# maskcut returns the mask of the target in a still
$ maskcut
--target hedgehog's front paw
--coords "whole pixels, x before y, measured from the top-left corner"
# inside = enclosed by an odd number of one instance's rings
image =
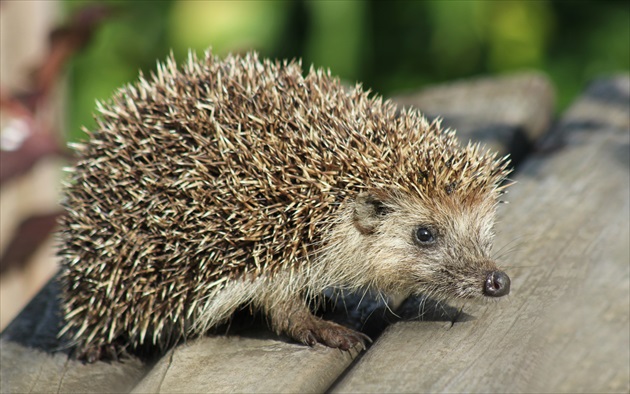
[[[364,350],[366,349],[366,342],[372,342],[369,337],[361,333],[327,320],[314,316],[304,302],[300,298],[297,298],[277,303],[267,310],[271,323],[272,327],[277,334],[284,333],[293,339],[310,346],[320,343],[333,348],[338,348],[344,350],[349,350],[359,343]]]
[[[302,327],[294,331],[293,335],[295,339],[307,345],[312,346],[319,342],[329,347],[347,350],[352,348],[359,343],[364,351],[366,348],[366,342],[372,343],[370,338],[364,334],[329,321],[318,319],[314,320],[306,327]]]
[[[87,363],[93,363],[100,360],[117,361],[119,360],[119,355],[123,352],[113,344],[107,344],[102,346],[96,345],[92,345],[86,346],[80,349],[76,349],[75,352],[76,358]]]

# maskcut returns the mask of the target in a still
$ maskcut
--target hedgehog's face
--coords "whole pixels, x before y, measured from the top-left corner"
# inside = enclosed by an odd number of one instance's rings
[[[353,218],[355,227],[365,238],[365,257],[370,270],[374,273],[374,284],[384,291],[414,294],[422,293],[440,298],[499,297],[509,293],[510,279],[506,274],[499,270],[490,257],[493,237],[494,205],[493,201],[482,201],[474,206],[459,204],[451,199],[442,204],[432,201],[429,207],[419,199],[400,197],[394,199],[372,194],[362,194],[356,198]]]

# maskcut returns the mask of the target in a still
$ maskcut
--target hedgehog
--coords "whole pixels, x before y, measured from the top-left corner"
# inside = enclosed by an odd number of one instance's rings
[[[509,157],[500,157],[477,144],[460,145],[453,130],[443,129],[439,121],[429,122],[417,109],[401,109],[360,86],[346,87],[327,70],[313,68],[304,73],[300,61],[261,60],[255,52],[219,58],[209,50],[201,57],[191,52],[182,66],[171,55],[154,73],[118,90],[109,101],[97,104],[96,125],[86,141],[72,145],[78,155],[66,185],[60,243],[63,328],[60,333],[74,347],[79,358],[89,361],[118,356],[126,350],[147,346],[165,349],[185,339],[202,335],[228,320],[241,307],[262,313],[273,332],[305,345],[321,344],[340,349],[365,348],[368,336],[318,316],[312,311],[329,289],[403,296],[423,294],[439,299],[500,297],[509,293],[510,279],[491,258],[494,218],[510,169]]]

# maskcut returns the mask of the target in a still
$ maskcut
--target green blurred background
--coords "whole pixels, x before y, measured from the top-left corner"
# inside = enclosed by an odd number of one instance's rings
[[[183,59],[190,47],[200,53],[211,45],[218,55],[255,49],[265,57],[280,58],[303,58],[305,67],[310,64],[331,69],[332,73],[350,82],[360,81],[368,88],[386,96],[449,80],[483,74],[497,74],[526,69],[540,69],[550,76],[558,91],[558,110],[563,110],[593,77],[621,71],[629,72],[630,64],[630,2],[613,0],[581,1],[330,1],[108,1],[118,12],[98,30],[91,44],[72,60],[70,73],[69,140],[82,139],[81,126],[94,127],[92,116],[96,99],[107,99],[117,87],[135,80],[140,69],[147,75],[172,50],[177,59]],[[86,0],[65,3],[68,14],[90,2]]]

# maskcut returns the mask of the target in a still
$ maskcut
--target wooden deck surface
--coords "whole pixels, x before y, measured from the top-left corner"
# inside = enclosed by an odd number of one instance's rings
[[[405,301],[396,311],[398,318],[376,302],[363,302],[357,310],[348,297],[349,323],[363,328],[377,340],[366,352],[344,352],[319,346],[308,348],[277,337],[257,325],[231,330],[229,335],[212,335],[181,345],[152,363],[133,358],[118,362],[85,365],[67,358],[54,337],[59,323],[54,279],[4,331],[0,340],[0,392],[327,392],[628,392],[630,388],[630,246],[630,78],[626,75],[595,81],[561,118],[560,122],[551,128],[553,89],[545,78],[535,73],[508,77],[481,79],[440,86],[397,99],[405,105],[416,105],[431,116],[443,115],[445,124],[459,127],[465,137],[480,138],[503,152],[513,152],[521,162],[513,178],[518,182],[507,196],[511,204],[500,207],[495,253],[513,279],[511,295],[506,299],[491,302],[439,305],[418,298]]]

